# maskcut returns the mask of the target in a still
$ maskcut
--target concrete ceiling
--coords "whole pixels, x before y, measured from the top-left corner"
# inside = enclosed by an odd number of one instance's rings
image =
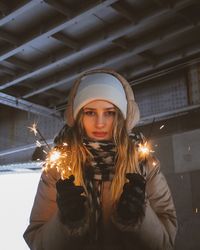
[[[0,104],[11,106],[23,110],[28,110],[34,113],[53,115],[59,115],[58,111],[67,100],[67,94],[74,79],[83,71],[91,68],[104,67],[113,68],[123,74],[130,82],[140,84],[157,72],[167,70],[171,68],[198,62],[200,58],[200,0],[107,0],[103,1],[77,0],[37,0],[27,1],[19,0],[9,1],[3,0],[0,5]]]

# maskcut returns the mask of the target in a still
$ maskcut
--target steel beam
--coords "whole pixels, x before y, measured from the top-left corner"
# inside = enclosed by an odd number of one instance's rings
[[[179,116],[184,115],[184,114],[196,109],[199,109],[200,107],[200,105],[192,105],[190,106],[189,106],[174,110],[166,112],[164,112],[156,114],[150,116],[142,117],[141,118],[137,126],[141,126],[143,125],[152,123],[152,121],[159,121],[168,119]]]
[[[200,51],[200,47],[199,43],[196,47],[188,48],[178,52],[164,56],[158,60],[157,59],[156,65],[142,65],[137,68],[134,65],[134,71],[132,68],[127,74],[129,78],[130,79],[134,77],[134,78],[138,76],[143,74],[144,72],[146,73],[151,70],[157,70],[157,73],[149,74],[147,76],[138,78],[138,79],[133,80],[133,85],[139,84],[145,81],[156,78],[160,76],[165,75],[180,69],[196,64],[200,62],[200,57],[198,57],[194,59],[189,60],[186,62],[176,64],[176,65],[160,71],[158,71],[159,68],[166,66],[175,61],[177,61],[185,58],[191,56],[198,54]]]
[[[126,59],[145,51],[150,49],[160,44],[161,40],[167,41],[166,40],[174,38],[182,33],[192,29],[195,26],[191,25],[186,26],[181,29],[177,29],[177,27],[175,30],[171,31],[167,34],[163,34],[162,39],[159,35],[156,40],[155,38],[139,42],[138,41],[138,46],[134,45],[128,50],[123,53],[117,54],[113,56],[108,53],[104,59],[105,62],[102,63],[99,56],[96,58],[100,61],[98,62],[94,62],[93,60],[89,62],[83,66],[82,70],[87,70],[88,68],[107,67],[118,62]],[[48,90],[52,88],[54,88],[63,84],[66,84],[74,80],[75,80],[79,73],[75,72],[71,69],[69,76],[62,79],[56,82],[52,83],[47,83],[45,86],[30,92],[23,96],[23,98],[28,98]]]
[[[29,78],[39,74],[43,72],[44,71],[49,70],[60,64],[68,62],[70,63],[71,60],[82,58],[83,55],[90,54],[95,50],[99,50],[104,47],[107,46],[108,42],[111,42],[125,35],[134,31],[140,30],[143,26],[144,27],[151,22],[152,22],[157,18],[165,18],[165,14],[169,14],[171,12],[167,9],[163,9],[163,10],[158,12],[158,11],[145,17],[138,22],[137,25],[130,25],[128,26],[123,24],[119,24],[115,27],[112,27],[109,32],[106,33],[106,37],[103,39],[96,34],[94,34],[94,39],[92,36],[90,40],[90,41],[81,46],[81,49],[75,53],[73,52],[67,53],[57,60],[53,62],[47,62],[45,65],[41,66],[41,65],[37,67],[34,71],[24,74],[11,81],[6,83],[2,83],[1,87],[0,85],[0,90],[4,89],[17,84]],[[190,3],[191,5],[191,1],[185,0],[175,6],[175,10],[178,10],[187,7]],[[60,27],[58,27],[57,32],[59,31]],[[37,39],[41,38],[40,37],[40,36],[36,38]],[[41,36],[43,37],[46,33]],[[65,23],[67,25],[68,22]],[[63,29],[64,23],[63,25],[62,27]],[[50,34],[48,35],[52,35],[54,34]],[[55,31],[54,28],[53,31]],[[0,59],[1,61],[1,56]]]
[[[2,26],[7,23],[14,19],[18,16],[22,14],[35,6],[40,3],[44,1],[40,0],[30,0],[30,1],[22,6],[13,11],[2,18],[0,20],[0,26]]]
[[[30,71],[32,69],[31,65],[30,65],[22,60],[18,58],[14,57],[10,58],[9,58],[5,60],[7,62],[15,66],[16,67],[18,67],[24,70],[26,70]]]
[[[17,75],[15,74],[17,73],[13,72],[15,71],[8,68],[3,65],[0,65],[0,71],[5,73],[6,74],[13,76]]]
[[[75,50],[79,50],[77,49],[81,46],[78,44],[79,43],[69,38],[65,35],[61,33],[58,33],[52,36],[52,37],[66,45],[66,46],[71,48]]]
[[[119,0],[105,0],[107,1],[100,2],[100,3],[95,5],[89,9],[84,10],[83,12],[78,14],[70,19],[59,24],[52,28],[52,27],[47,31],[46,31],[38,36],[34,36],[30,39],[29,40],[24,42],[16,48],[9,50],[1,55],[0,56],[0,61],[2,61],[20,52],[28,47],[33,43],[37,42],[44,38],[47,38],[60,31],[70,26],[75,23],[80,21],[92,14],[93,14],[101,9],[102,9]]]
[[[43,0],[53,8],[57,10],[57,11],[70,18],[73,14],[73,11],[72,11],[63,4],[62,4],[56,0]]]
[[[132,22],[136,23],[138,20],[139,19],[137,13],[131,9],[129,9],[131,8],[124,3],[126,2],[118,2],[114,4],[111,7],[115,10],[122,16],[126,19],[130,21],[131,22]]]
[[[5,150],[1,151],[0,152],[0,157],[8,155],[17,153],[25,151],[36,148],[36,144],[29,144],[22,146],[18,147]],[[46,140],[47,143],[49,145],[53,144],[53,139],[48,139],[50,140]],[[41,141],[41,145],[43,146],[44,145],[44,146],[47,144],[43,144]]]
[[[20,42],[20,40],[11,34],[2,30],[0,30],[0,39],[5,41],[16,46],[18,46]]]
[[[0,92],[0,104],[2,104],[13,107],[19,109],[37,114],[39,114],[45,116],[60,118],[62,117],[58,114],[55,114],[55,110],[54,109],[50,109],[40,105],[36,104],[11,96],[4,93]]]

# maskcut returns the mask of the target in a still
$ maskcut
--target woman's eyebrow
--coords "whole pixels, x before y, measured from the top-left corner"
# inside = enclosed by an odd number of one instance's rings
[[[96,110],[98,108],[94,108],[87,107],[83,108],[83,110]],[[104,110],[115,110],[115,107],[107,107],[109,108],[104,108]]]
[[[108,108],[104,108],[107,110],[115,110],[115,107],[110,107]]]
[[[84,108],[82,109],[84,110],[95,110],[95,108],[86,107]]]

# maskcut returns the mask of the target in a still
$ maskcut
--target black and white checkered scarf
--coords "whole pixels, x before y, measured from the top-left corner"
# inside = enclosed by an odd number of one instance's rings
[[[84,146],[88,149],[92,156],[90,161],[86,163],[85,170],[85,181],[87,189],[90,208],[92,219],[92,236],[94,240],[97,240],[100,223],[101,215],[102,215],[101,210],[101,194],[102,182],[105,181],[112,180],[115,171],[116,151],[116,145],[111,141],[95,141],[84,139],[83,142]]]
[[[103,181],[112,179],[114,173],[114,169],[116,152],[116,147],[113,141],[94,141],[86,139],[84,139],[83,142],[84,146],[88,149],[92,156],[92,158],[86,167],[87,167],[86,171],[89,176],[87,177],[91,177],[95,180],[101,180]]]

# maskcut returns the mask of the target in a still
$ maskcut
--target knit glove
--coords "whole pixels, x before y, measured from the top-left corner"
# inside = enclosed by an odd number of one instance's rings
[[[68,179],[63,180],[59,179],[56,184],[57,194],[57,204],[60,211],[61,219],[61,220],[64,224],[72,222],[76,222],[84,218],[85,212],[85,204],[86,198],[83,194],[85,189],[81,186],[75,186],[74,182],[75,178],[72,174]]]
[[[139,221],[144,217],[145,211],[145,190],[146,182],[142,175],[134,173],[128,173],[127,172],[126,177],[129,181],[130,182],[125,183],[123,189],[123,191],[119,200],[119,202],[117,206],[117,212],[118,214],[121,218],[122,219],[126,221],[134,221],[135,223]]]

